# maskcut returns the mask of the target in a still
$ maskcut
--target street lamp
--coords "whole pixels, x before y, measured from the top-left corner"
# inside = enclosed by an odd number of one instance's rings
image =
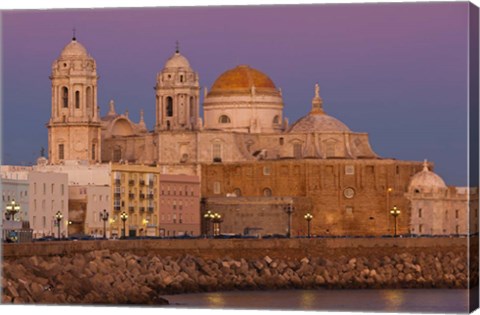
[[[292,203],[288,204],[289,205],[284,206],[284,210],[288,215],[288,228],[287,237],[290,238],[291,236],[291,216],[294,211],[294,207],[293,207]]]
[[[214,213],[211,217],[211,219],[213,223],[213,227],[214,231],[213,230],[214,236],[218,236],[220,233],[220,223],[224,222],[220,214],[218,213]]]
[[[57,223],[58,231],[58,239],[60,239],[60,226],[61,228],[60,224],[62,220],[63,216],[61,212],[59,211],[57,211],[56,215],[55,213],[55,218]]]
[[[397,218],[400,214],[400,210],[394,205],[392,209],[391,208],[390,213],[394,218],[394,237],[398,236],[397,235]]]
[[[20,210],[20,205],[17,203],[16,203],[14,199],[6,206],[5,217],[7,221],[11,219],[12,219],[13,222],[15,219],[15,214],[19,212]]]
[[[204,214],[205,224],[205,236],[208,237],[208,235],[210,232],[210,221],[211,221],[213,217],[213,213],[209,210]]]
[[[100,219],[103,220],[104,229],[103,233],[103,237],[105,240],[106,236],[106,222],[107,222],[109,218],[109,214],[106,210],[105,208],[102,213],[101,211],[100,214]]]
[[[120,216],[120,217],[123,222],[123,225],[122,236],[124,239],[126,230],[125,226],[125,223],[128,218],[128,214],[126,212],[122,212]]]
[[[310,231],[310,221],[314,218],[312,217],[314,216],[309,213],[308,213],[304,215],[305,220],[307,221],[307,224],[308,238],[312,237],[311,236]]]

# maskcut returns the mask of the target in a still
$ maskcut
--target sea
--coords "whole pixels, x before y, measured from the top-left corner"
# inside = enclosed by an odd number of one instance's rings
[[[170,302],[169,308],[223,309],[244,310],[324,311],[351,312],[369,312],[416,313],[438,313],[442,314],[449,313],[469,313],[469,294],[474,293],[478,297],[478,289],[470,291],[465,289],[393,289],[341,290],[316,289],[318,290],[289,290],[267,291],[234,291],[168,295],[162,296]]]

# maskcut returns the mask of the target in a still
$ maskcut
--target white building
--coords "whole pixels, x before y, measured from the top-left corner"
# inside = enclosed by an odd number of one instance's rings
[[[7,205],[14,201],[20,206],[20,210],[18,214],[15,215],[15,220],[20,221],[28,221],[29,213],[29,200],[28,191],[29,187],[28,178],[28,174],[32,169],[33,167],[4,165],[0,167],[1,186],[2,196],[1,211],[4,219],[5,217],[5,210]]]
[[[62,218],[60,225],[60,235],[64,236],[68,236],[68,223],[69,219],[68,204],[69,195],[68,192],[68,175],[64,173],[42,172],[33,171],[28,174],[29,189],[28,193],[29,197],[29,217],[30,225],[33,230],[33,237],[36,238],[44,236],[53,236],[58,237],[58,226],[55,216],[57,212],[61,212]]]
[[[411,202],[410,233],[416,235],[463,235],[477,233],[478,229],[478,190],[465,187],[448,187],[440,176],[429,170],[426,161],[425,161],[423,170],[412,177],[407,193],[405,195]],[[471,202],[477,199],[477,202]]]

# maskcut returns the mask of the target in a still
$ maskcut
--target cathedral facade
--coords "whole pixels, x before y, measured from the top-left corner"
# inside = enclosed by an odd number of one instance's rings
[[[277,205],[284,199],[299,202],[292,224],[300,230],[303,216],[307,211],[314,215],[312,234],[363,234],[376,235],[391,234],[397,224],[400,233],[409,233],[410,202],[405,196],[412,176],[423,169],[421,162],[380,158],[371,148],[367,133],[355,132],[339,120],[326,113],[319,85],[314,85],[311,111],[291,125],[284,116],[282,92],[267,75],[247,65],[240,65],[221,74],[209,90],[204,90],[203,116],[200,112],[200,78],[188,61],[177,49],[156,76],[155,95],[155,126],[150,132],[144,122],[143,111],[139,123],[131,121],[127,112],[122,114],[116,112],[114,101],[110,101],[108,113],[101,118],[97,100],[98,79],[95,61],[74,37],[62,51],[52,68],[52,114],[49,124],[49,164],[61,164],[68,160],[82,160],[94,163],[140,164],[158,166],[163,174],[183,174],[200,176],[204,210],[211,208],[228,211],[224,216],[234,222],[241,204],[264,204],[257,198],[274,198]],[[389,209],[394,205],[402,209],[402,215],[394,222]],[[282,205],[274,220],[286,223]],[[235,197],[219,202],[224,196]],[[257,224],[259,220],[253,218],[251,224]],[[256,214],[260,209],[249,207]],[[245,228],[236,226],[235,231]]]

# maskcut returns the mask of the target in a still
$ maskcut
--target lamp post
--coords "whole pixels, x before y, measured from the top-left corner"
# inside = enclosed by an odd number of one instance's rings
[[[8,222],[11,218],[13,222],[15,219],[15,214],[19,212],[20,210],[20,205],[17,203],[16,203],[14,199],[6,206],[5,215],[5,217]]]
[[[220,225],[223,221],[222,217],[219,213],[215,213],[210,217],[212,218],[211,220],[213,223],[213,232],[214,236],[218,236],[220,233]]]
[[[391,208],[390,213],[394,218],[394,237],[398,236],[397,235],[397,218],[400,214],[400,210],[394,205],[392,209]]]
[[[59,211],[57,211],[56,215],[55,213],[55,218],[57,223],[58,231],[58,237],[56,238],[60,239],[60,230],[61,224],[60,226],[63,217],[62,213]]]
[[[308,213],[304,215],[304,217],[307,222],[307,233],[309,239],[311,237],[310,230],[310,223],[313,218],[313,217],[314,216],[309,213]]]
[[[205,224],[205,236],[208,237],[211,228],[210,227],[210,221],[211,221],[213,217],[213,213],[209,210],[204,214]]]
[[[290,238],[291,236],[291,216],[294,211],[294,207],[293,207],[292,203],[288,204],[289,205],[284,206],[284,210],[288,215],[288,226],[287,237]]]
[[[120,216],[120,217],[123,222],[122,237],[125,238],[126,230],[125,223],[128,218],[128,214],[126,212],[122,212]]]
[[[105,240],[106,236],[106,222],[108,221],[109,217],[109,213],[104,208],[103,212],[100,212],[100,219],[103,220],[104,229],[103,230],[103,237]]]

